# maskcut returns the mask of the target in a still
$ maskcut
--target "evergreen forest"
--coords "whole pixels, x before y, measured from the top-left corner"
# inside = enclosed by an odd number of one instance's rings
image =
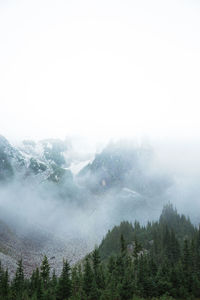
[[[179,214],[170,203],[163,207],[162,213],[158,221],[154,222],[149,222],[145,225],[140,225],[137,221],[133,224],[125,221],[108,232],[99,246],[76,265],[71,266],[67,260],[63,260],[63,266],[61,274],[57,275],[50,267],[47,256],[44,257],[40,267],[33,270],[32,274],[28,279],[24,274],[23,263],[23,259],[19,259],[16,273],[10,278],[9,271],[0,266],[0,300],[7,300],[124,300],[159,299],[200,299],[200,229],[192,224],[189,218]]]

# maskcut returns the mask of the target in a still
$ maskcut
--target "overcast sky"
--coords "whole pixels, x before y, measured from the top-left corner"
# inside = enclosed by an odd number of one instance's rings
[[[10,138],[25,138],[64,137],[68,135],[80,135],[101,138],[142,135],[157,137],[199,137],[200,119],[200,2],[196,0],[181,1],[171,0],[166,1],[158,0],[98,0],[53,0],[15,0],[0,0],[0,133]]]

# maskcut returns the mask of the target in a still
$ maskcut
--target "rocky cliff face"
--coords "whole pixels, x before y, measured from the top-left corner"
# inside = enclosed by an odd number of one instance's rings
[[[162,197],[173,183],[171,178],[166,174],[152,168],[152,164],[154,157],[154,153],[152,148],[148,147],[135,146],[127,144],[116,143],[108,145],[100,154],[97,154],[94,160],[79,172],[78,177],[78,181],[81,185],[85,186],[94,193],[100,195],[108,193],[114,193],[116,198],[120,198],[122,202],[127,202],[128,199],[134,203],[140,204],[144,205],[144,201],[149,201],[153,198]]]
[[[31,176],[37,176],[39,180],[46,180],[46,179],[58,182],[66,173],[70,174],[70,170],[65,169],[71,164],[70,158],[65,159],[65,152],[69,151],[70,145],[64,142],[57,140],[44,140],[37,143],[33,141],[24,141],[19,145],[17,147],[12,145],[2,136],[0,136],[0,181],[9,181],[14,177],[18,179],[27,178]]]

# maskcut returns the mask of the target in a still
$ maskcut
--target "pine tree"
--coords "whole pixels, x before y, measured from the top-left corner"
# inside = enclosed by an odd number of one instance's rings
[[[83,289],[85,293],[87,298],[90,299],[91,291],[92,289],[93,275],[92,269],[88,258],[87,256],[84,267],[83,280]]]
[[[3,299],[7,300],[9,295],[9,281],[8,270],[4,271],[0,266],[0,297]]]
[[[81,296],[82,282],[82,281],[79,274],[78,270],[76,265],[73,269],[72,267],[72,299],[76,299],[80,297]]]
[[[16,271],[14,280],[13,281],[13,294],[16,300],[17,299],[21,299],[22,297],[24,286],[24,272],[22,263],[22,259],[21,258],[18,262],[18,266]]]
[[[57,282],[58,282],[57,277],[55,272],[55,268],[53,271],[52,277],[50,281],[51,292],[54,297],[56,296],[56,294]]]
[[[43,281],[44,288],[47,289],[50,278],[49,275],[50,277],[50,268],[47,257],[45,254],[43,261],[42,260],[41,271],[41,277]]]
[[[39,276],[36,289],[37,300],[44,300],[44,290],[43,281],[41,277],[42,276]]]
[[[119,289],[119,294],[123,300],[127,300],[131,299],[131,298],[133,294],[133,282],[131,274],[131,270],[128,268],[125,272],[122,282]]]
[[[99,289],[103,289],[104,287],[105,282],[104,284],[105,279],[104,276],[104,272],[100,264],[100,257],[99,252],[97,248],[96,247],[92,254],[92,263],[94,274],[94,279],[96,283],[97,288]]]
[[[121,234],[120,239],[121,250],[121,254],[125,254],[126,250],[125,241],[123,234]]]
[[[97,248],[96,247],[92,254],[92,260],[94,273],[95,275],[97,274],[100,263],[100,257],[99,252]]]
[[[30,279],[30,291],[31,295],[32,295],[36,294],[39,283],[40,277],[39,269],[37,267],[36,270],[33,271]]]
[[[70,266],[67,260],[65,261],[63,261],[63,267],[61,275],[58,282],[58,286],[56,296],[57,300],[68,300],[71,295],[71,287],[70,270]]]
[[[182,259],[183,272],[184,278],[184,285],[185,289],[189,292],[191,287],[191,256],[189,244],[187,238],[184,242],[183,252]]]
[[[134,241],[134,245],[133,256],[136,260],[138,257],[138,255],[141,250],[142,250],[142,246],[141,245],[138,241],[137,237],[135,235]]]
[[[92,282],[91,289],[89,297],[89,299],[94,300],[99,300],[100,296],[100,291],[97,286],[95,278],[93,278]]]

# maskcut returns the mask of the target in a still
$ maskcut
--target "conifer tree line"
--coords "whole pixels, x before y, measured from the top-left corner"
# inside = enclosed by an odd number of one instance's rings
[[[114,227],[105,237],[100,246],[79,263],[71,267],[68,261],[64,260],[61,274],[58,277],[54,271],[50,273],[50,265],[45,255],[40,267],[35,269],[29,279],[24,276],[23,261],[19,260],[16,272],[14,277],[11,281],[7,271],[0,264],[0,300],[119,300],[163,299],[200,299],[200,230],[191,223],[189,219],[184,216],[180,216],[170,203],[169,205],[165,206],[158,222],[149,222],[146,226],[142,226],[137,222],[133,225],[128,222],[123,222],[118,226]]]

